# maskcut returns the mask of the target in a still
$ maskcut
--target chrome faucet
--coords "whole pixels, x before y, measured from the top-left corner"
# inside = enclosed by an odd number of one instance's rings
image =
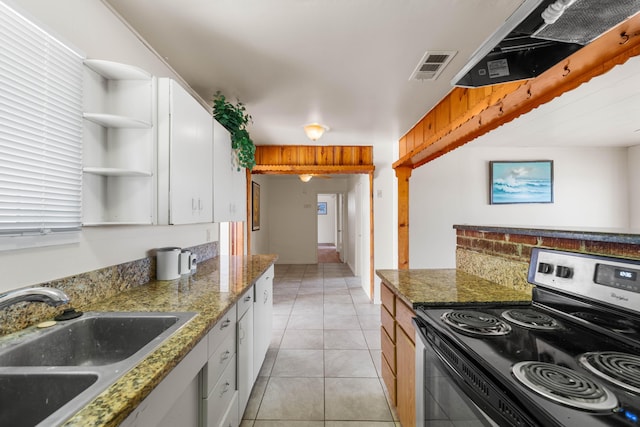
[[[70,300],[66,293],[56,288],[42,287],[33,287],[31,288],[24,288],[10,291],[0,295],[0,309],[6,308],[14,304],[25,301],[42,302],[54,307],[68,303]]]

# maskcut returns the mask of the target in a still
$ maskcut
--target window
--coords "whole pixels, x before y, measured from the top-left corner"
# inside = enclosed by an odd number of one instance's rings
[[[0,249],[10,249],[28,246],[55,244],[78,239],[81,222],[82,164],[82,56],[66,46],[0,1],[0,134]]]

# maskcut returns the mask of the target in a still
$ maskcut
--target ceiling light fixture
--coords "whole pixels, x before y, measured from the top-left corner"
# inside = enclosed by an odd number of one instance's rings
[[[310,174],[301,174],[303,175],[299,175],[299,179],[303,182],[309,182],[312,178],[313,176]]]
[[[304,126],[304,130],[307,137],[313,141],[318,140],[325,132],[330,129],[326,126],[322,125],[318,123],[312,123]]]

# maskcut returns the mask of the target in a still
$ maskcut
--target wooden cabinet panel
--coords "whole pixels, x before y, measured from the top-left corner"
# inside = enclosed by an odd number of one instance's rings
[[[382,282],[381,291],[381,298],[382,306],[386,308],[392,316],[395,316],[395,297],[392,291]]]
[[[381,307],[381,321],[382,327],[388,336],[389,336],[392,343],[395,343],[396,338],[395,333],[395,321],[393,317],[386,309],[387,308]]]
[[[395,344],[388,335],[384,329],[381,329],[381,348],[383,357],[385,358],[394,375],[396,371],[396,351]]]
[[[413,309],[408,306],[399,300],[398,299],[396,307],[396,321],[399,326],[401,326],[405,333],[411,340],[415,344],[415,331],[412,323],[412,319],[415,315]],[[399,338],[396,334],[396,343]]]
[[[397,405],[396,392],[396,377],[393,371],[387,362],[387,361],[383,355],[381,363],[382,376],[383,380],[388,392],[391,403],[395,406]]]
[[[397,378],[397,410],[400,421],[403,426],[415,426],[415,344],[403,331],[398,323],[396,334],[397,334],[396,348],[397,354],[397,366],[396,370]]]

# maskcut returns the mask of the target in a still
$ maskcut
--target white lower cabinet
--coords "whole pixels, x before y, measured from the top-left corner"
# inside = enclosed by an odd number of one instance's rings
[[[239,417],[242,418],[253,386],[253,346],[254,342],[253,329],[253,287],[238,304],[238,318],[237,337],[238,343],[237,347],[238,357],[238,405]],[[247,303],[242,305],[243,301]]]
[[[218,321],[209,332],[194,348],[140,404],[121,425],[125,427],[230,427],[238,427],[247,405],[255,380],[264,360],[271,338],[272,327],[273,299],[272,291],[273,271],[272,266]]]
[[[207,361],[207,340],[203,339],[194,348],[138,406],[121,425],[125,427],[142,427],[173,426],[178,425],[186,427],[191,426],[195,427],[199,425],[199,416],[200,372]],[[178,424],[174,420],[179,420]]]
[[[208,360],[202,371],[202,380],[201,389],[203,398],[202,402],[201,425],[208,427],[217,427],[227,421],[227,414],[231,408],[235,407],[237,413],[237,388],[236,333],[237,305],[234,305],[216,324],[208,334]],[[230,426],[237,427],[237,424]]]
[[[254,342],[253,377],[253,382],[257,379],[262,366],[271,341],[273,325],[273,278],[274,268],[272,265],[256,282],[254,286],[255,291],[254,314],[253,324]]]

